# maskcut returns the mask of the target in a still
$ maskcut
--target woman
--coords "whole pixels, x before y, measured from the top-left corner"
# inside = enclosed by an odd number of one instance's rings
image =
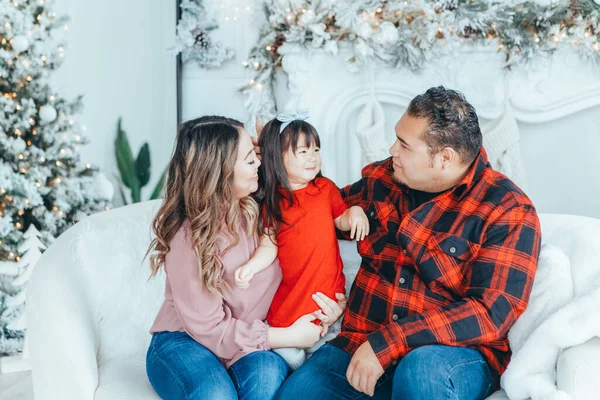
[[[147,375],[154,389],[164,399],[271,399],[289,372],[286,362],[270,349],[288,347],[310,348],[319,338],[323,329],[312,322],[319,316],[315,313],[304,315],[287,328],[271,328],[263,322],[275,292],[281,280],[281,269],[276,265],[255,276],[251,289],[241,290],[234,284],[234,271],[250,258],[257,246],[258,204],[249,196],[259,188],[257,171],[260,164],[249,136],[240,122],[222,117],[203,117],[183,123],[180,128],[174,154],[169,164],[167,188],[163,203],[153,221],[155,237],[148,250],[153,277],[163,266],[166,273],[165,300],[150,331],[153,335],[147,355]],[[336,320],[342,311],[334,300],[321,298],[318,302],[325,314]]]

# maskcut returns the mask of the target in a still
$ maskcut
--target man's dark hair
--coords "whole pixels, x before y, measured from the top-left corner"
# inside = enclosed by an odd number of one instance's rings
[[[463,94],[455,90],[447,89],[442,86],[429,88],[424,94],[417,95],[410,103],[407,110],[409,116],[427,118],[429,124],[423,138],[429,148],[430,155],[434,155],[445,147],[449,147],[455,150],[464,164],[470,164],[477,156],[482,145],[482,136],[475,108],[467,102]]]

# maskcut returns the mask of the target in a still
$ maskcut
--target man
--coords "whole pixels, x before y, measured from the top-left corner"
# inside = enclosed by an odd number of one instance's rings
[[[390,150],[391,158],[368,165],[362,170],[362,180],[341,190],[347,205],[361,205],[369,218],[371,232],[367,239],[358,243],[362,264],[351,290],[341,332],[338,337],[322,347],[299,369],[286,380],[278,393],[280,399],[354,399],[372,396],[378,399],[484,399],[499,388],[499,377],[506,368],[510,358],[507,332],[527,306],[535,273],[541,238],[538,216],[529,198],[505,176],[493,170],[488,163],[475,110],[460,93],[440,86],[414,98],[395,128],[397,138]]]

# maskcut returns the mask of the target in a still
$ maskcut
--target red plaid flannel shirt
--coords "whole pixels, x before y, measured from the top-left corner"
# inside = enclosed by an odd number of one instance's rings
[[[392,182],[393,170],[391,159],[371,164],[363,168],[361,180],[342,189],[342,194],[348,206],[360,205],[365,211],[370,221],[370,235],[358,245],[362,263],[351,290],[341,332],[331,343],[353,354],[362,343],[369,341],[383,368],[388,368],[416,347],[434,344],[475,348],[481,352],[494,370],[501,375],[511,360],[507,332],[527,306],[539,255],[541,234],[538,216],[529,198],[507,178],[489,167],[486,152],[482,149],[464,179],[452,189],[410,211],[406,191]]]

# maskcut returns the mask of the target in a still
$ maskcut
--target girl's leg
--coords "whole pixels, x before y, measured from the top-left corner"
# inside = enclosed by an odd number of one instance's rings
[[[306,352],[304,349],[294,348],[281,348],[277,349],[272,350],[280,355],[287,363],[293,372],[300,367],[306,359]]]
[[[281,385],[288,375],[290,371],[288,366],[284,359],[279,355],[272,351],[256,351],[243,357],[232,365],[228,371],[237,390],[240,400],[269,400],[273,398]]]
[[[184,332],[161,332],[154,334],[147,353],[146,364],[147,375],[155,391],[163,400],[237,399],[237,393],[232,381],[224,367],[212,352],[197,342]]]

